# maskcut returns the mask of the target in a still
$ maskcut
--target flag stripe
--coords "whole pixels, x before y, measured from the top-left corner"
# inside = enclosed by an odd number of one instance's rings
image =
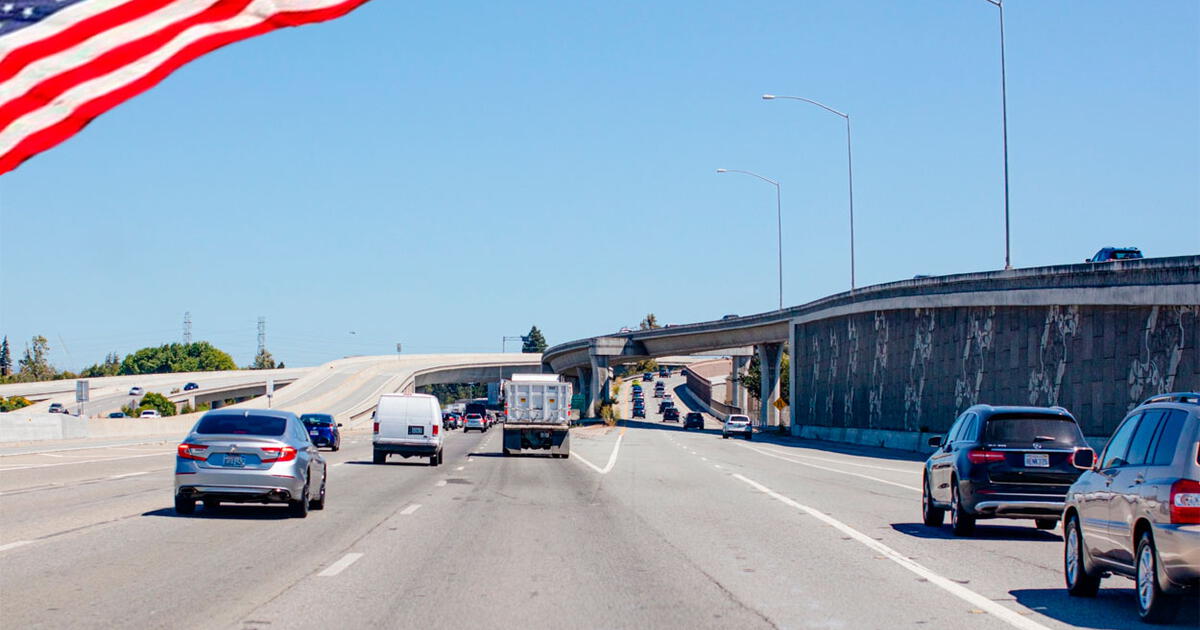
[[[5,55],[0,63],[0,82],[8,80],[29,65],[40,59],[45,58],[73,47],[103,32],[162,8],[175,0],[131,0],[110,10],[74,22],[52,34],[14,49]]]
[[[203,12],[173,23],[145,37],[116,47],[84,64],[46,80],[32,87],[25,95],[3,103],[0,107],[0,133],[22,116],[47,105],[73,87],[106,75],[114,70],[131,64],[143,57],[166,46],[193,27],[201,24],[220,22],[237,17],[251,4],[252,0],[222,0],[207,7]]]
[[[88,63],[116,47],[147,36],[162,29],[166,25],[189,18],[206,10],[216,2],[223,2],[227,0],[176,0],[158,11],[105,31],[71,48],[45,58],[27,66],[14,77],[0,84],[0,105],[33,89],[41,80]]]
[[[66,7],[47,18],[6,36],[0,40],[0,65],[11,51],[28,44],[50,36],[69,27],[73,24],[135,0],[88,0]]]
[[[304,0],[304,9],[274,13],[253,6],[255,17],[243,17],[227,25],[228,30],[218,32],[213,24],[202,27],[209,35],[197,38],[173,49],[164,58],[152,60],[153,66],[146,67],[152,55],[138,62],[139,70],[123,82],[105,81],[105,77],[64,95],[56,107],[48,107],[23,117],[14,127],[0,134],[0,174],[9,172],[25,160],[60,143],[81,129],[97,116],[159,83],[172,72],[195,58],[226,45],[280,28],[335,19],[355,9],[368,0]],[[49,110],[51,114],[38,117]],[[24,127],[24,133],[17,132]]]

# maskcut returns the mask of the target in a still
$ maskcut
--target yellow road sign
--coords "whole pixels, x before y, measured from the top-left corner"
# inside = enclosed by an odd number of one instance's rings
[[[788,404],[784,399],[780,398],[773,403],[776,409],[782,411]]]

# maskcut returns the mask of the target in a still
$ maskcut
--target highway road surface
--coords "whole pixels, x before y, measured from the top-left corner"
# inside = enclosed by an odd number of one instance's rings
[[[174,443],[129,445],[0,457],[0,624],[5,628],[778,628],[1140,628],[1130,581],[1112,577],[1095,600],[1070,599],[1062,586],[1060,536],[1017,521],[981,524],[977,537],[962,539],[919,524],[920,462],[910,454],[755,436],[755,441],[722,440],[711,417],[704,432],[661,423],[652,404],[648,420],[573,429],[571,458],[501,457],[500,430],[447,436],[445,463],[436,469],[412,459],[371,465],[369,432],[351,431],[339,453],[329,453],[328,507],[303,519],[287,518],[282,506],[230,506],[185,517],[174,514],[171,495]],[[1198,608],[1192,605],[1176,625],[1195,628]]]

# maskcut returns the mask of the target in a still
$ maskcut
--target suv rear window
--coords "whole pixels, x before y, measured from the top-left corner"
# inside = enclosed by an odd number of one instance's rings
[[[283,436],[287,423],[285,418],[266,416],[209,416],[202,418],[196,429],[196,433],[203,434],[238,434],[264,436]]]
[[[1083,442],[1082,435],[1078,426],[1072,419],[1055,416],[1029,416],[997,415],[988,419],[984,433],[983,441],[988,444],[1033,444],[1035,441],[1050,446],[1072,446]]]

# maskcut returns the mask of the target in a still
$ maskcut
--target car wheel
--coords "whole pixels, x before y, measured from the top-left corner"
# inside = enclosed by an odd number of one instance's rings
[[[723,432],[722,437],[723,439],[727,439],[728,437],[728,435],[724,433]]]
[[[953,533],[958,536],[966,536],[972,534],[974,530],[976,521],[975,517],[967,513],[960,500],[957,479],[951,481],[951,523]]]
[[[289,501],[288,505],[291,516],[298,518],[306,518],[309,510],[309,481],[306,480],[300,499]]]
[[[179,495],[175,495],[175,511],[179,514],[190,515],[194,513],[196,506],[195,500],[190,498]]]
[[[373,453],[373,464],[384,464],[386,461],[386,453],[381,451],[375,450]]]
[[[1136,591],[1138,600],[1139,614],[1143,621],[1154,623],[1168,623],[1176,617],[1179,609],[1179,598],[1163,591],[1160,586],[1157,573],[1157,552],[1150,532],[1144,532],[1139,539],[1136,558]]]
[[[332,447],[332,451],[336,452],[336,451],[340,450],[340,442],[338,442]]]
[[[204,511],[215,511],[219,510],[220,506],[220,501],[213,499],[205,499],[203,501]]]
[[[928,485],[928,479],[926,478],[923,483],[922,498],[922,518],[924,525],[932,527],[939,527],[943,525],[945,510],[934,505]]]
[[[1035,525],[1038,530],[1052,530],[1058,525],[1058,519],[1048,518],[1043,518],[1041,519],[1035,519]]]
[[[1093,597],[1097,594],[1101,578],[1087,572],[1085,561],[1085,548],[1078,516],[1072,515],[1068,519],[1064,527],[1065,538],[1064,547],[1064,575],[1069,595],[1079,597]]]
[[[318,498],[310,500],[309,508],[313,510],[323,510],[325,506],[326,494],[327,468],[323,469],[323,475],[320,487]]]

